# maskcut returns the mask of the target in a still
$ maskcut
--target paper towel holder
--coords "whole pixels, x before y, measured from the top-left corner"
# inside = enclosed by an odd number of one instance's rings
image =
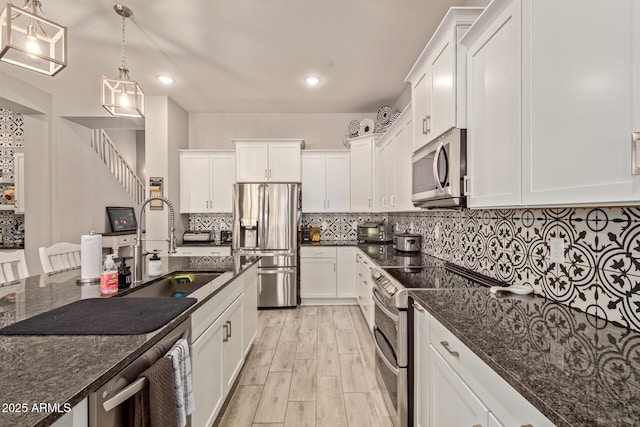
[[[76,285],[81,286],[95,286],[95,285],[100,283],[100,277],[98,276],[99,277],[89,278],[85,278],[79,277],[81,278],[76,279]],[[92,229],[88,235],[93,236],[100,233],[97,233],[93,230]]]

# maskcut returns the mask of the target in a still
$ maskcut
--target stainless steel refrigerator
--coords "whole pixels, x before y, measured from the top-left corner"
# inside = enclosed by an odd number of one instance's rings
[[[232,246],[234,255],[256,255],[262,257],[258,265],[258,308],[276,307],[290,307],[298,305],[299,295],[298,272],[298,227],[301,216],[300,207],[300,183],[240,183],[233,186],[233,237]]]

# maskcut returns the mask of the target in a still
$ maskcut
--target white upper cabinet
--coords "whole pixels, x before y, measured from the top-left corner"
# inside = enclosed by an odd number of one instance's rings
[[[376,145],[377,177],[377,194],[375,209],[379,211],[401,211],[414,210],[411,200],[411,163],[413,124],[412,108],[410,103]]]
[[[233,139],[236,146],[236,182],[301,182],[301,164],[300,153],[304,143],[302,139],[281,140],[253,139],[247,140]]]
[[[640,80],[638,76],[640,32],[634,24],[640,17],[640,4],[633,0],[606,2],[599,0],[577,0],[558,2],[551,0],[494,0],[461,41],[468,49],[468,135],[470,190],[469,207],[598,205],[635,204],[640,196],[640,176],[632,175],[631,133],[640,131]]]
[[[338,151],[306,151],[302,153],[302,212],[348,212],[350,208],[350,193],[349,152],[344,150]]]
[[[367,135],[350,140],[350,153],[351,212],[370,212],[374,210],[374,199],[377,193],[375,183],[376,176],[375,171],[375,144],[379,137]]]
[[[228,213],[232,211],[232,189],[235,173],[235,153],[231,151],[180,151],[180,213],[204,213],[211,212]]]
[[[470,194],[466,201],[469,207],[520,205],[521,171],[520,163],[521,151],[521,109],[520,104],[521,77],[519,72],[521,59],[520,50],[520,8],[518,3],[514,2],[496,16],[488,27],[468,49],[468,74],[469,80],[467,96],[468,103],[467,164],[467,173],[469,178]]]
[[[466,57],[458,45],[458,41],[483,10],[482,8],[451,8],[426,46],[405,80],[411,84],[413,112],[413,142],[410,147],[415,151],[444,133],[453,127],[466,128]]]

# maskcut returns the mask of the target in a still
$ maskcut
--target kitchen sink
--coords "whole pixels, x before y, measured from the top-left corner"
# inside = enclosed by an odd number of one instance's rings
[[[166,275],[132,289],[121,297],[173,297],[177,298],[186,296],[210,282],[223,273],[218,272],[196,273],[188,273],[179,272]]]

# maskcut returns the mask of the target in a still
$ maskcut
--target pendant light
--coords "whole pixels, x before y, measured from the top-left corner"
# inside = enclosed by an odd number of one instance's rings
[[[102,86],[102,106],[113,115],[117,116],[140,117],[144,117],[144,94],[137,82],[131,79],[126,65],[125,48],[125,19],[132,15],[132,10],[125,5],[116,4],[114,7],[115,12],[122,17],[122,62],[119,68],[119,75],[114,78],[109,78],[103,75],[101,80]]]
[[[26,0],[22,8],[16,7],[9,0],[0,14],[0,60],[15,65],[51,76],[55,75],[66,67],[67,51],[66,39],[67,28],[44,17],[42,12],[40,0]]]

